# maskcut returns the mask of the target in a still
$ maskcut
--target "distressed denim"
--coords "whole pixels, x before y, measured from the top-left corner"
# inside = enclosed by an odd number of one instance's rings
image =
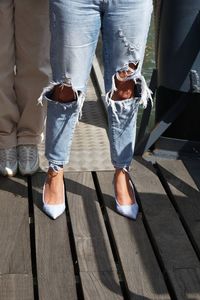
[[[51,165],[54,164],[60,165],[67,164],[69,160],[71,143],[75,127],[78,120],[81,115],[82,106],[84,102],[87,84],[100,31],[102,31],[104,70],[104,75],[106,94],[109,129],[109,136],[112,162],[115,168],[123,168],[129,166],[133,157],[135,141],[137,112],[139,103],[146,107],[148,99],[151,98],[151,93],[147,86],[144,78],[141,74],[141,70],[152,11],[152,0],[50,0],[51,58],[51,62],[53,77],[53,81],[48,87],[44,89],[42,97],[48,101],[46,129],[46,149],[45,154]],[[116,101],[112,100],[112,95],[116,89],[115,84],[115,78],[120,70],[128,71],[130,64],[134,64],[137,68],[128,76],[127,80],[133,80],[139,91],[134,99],[128,99]],[[54,86],[60,84],[66,84],[72,87],[77,100],[69,103],[61,103],[51,100],[51,96]]]

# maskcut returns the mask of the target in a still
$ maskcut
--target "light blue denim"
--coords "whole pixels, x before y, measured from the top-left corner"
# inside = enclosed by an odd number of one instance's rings
[[[109,129],[109,136],[112,162],[115,168],[128,168],[133,157],[136,131],[136,122],[138,107],[140,103],[145,107],[149,98],[151,98],[151,94],[141,73],[142,66],[152,10],[152,0],[50,0],[51,57],[51,62],[53,77],[53,81],[48,87],[44,89],[43,96],[48,102],[46,129],[46,149],[45,154],[51,165],[60,165],[67,164],[69,160],[71,144],[76,124],[81,114],[82,107],[85,97],[87,83],[91,68],[100,31],[102,32],[103,46],[104,75],[106,94]],[[135,64],[136,68],[127,79],[133,80],[138,91],[135,98],[116,101],[111,99],[113,94],[116,89],[115,84],[115,78],[120,70],[128,70],[130,64]],[[52,89],[58,84],[70,85],[74,91],[77,101],[73,101],[69,103],[61,103],[51,100]]]

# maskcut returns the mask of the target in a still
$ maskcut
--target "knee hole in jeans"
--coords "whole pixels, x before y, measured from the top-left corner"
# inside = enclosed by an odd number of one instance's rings
[[[73,89],[72,86],[68,85],[67,86],[64,82],[63,84],[59,84],[54,87],[52,93],[51,97],[53,101],[56,101],[62,103],[66,103],[78,100],[76,94]]]
[[[122,70],[117,71],[117,72],[114,79],[115,79],[116,92],[115,90],[112,96],[112,100],[123,100],[127,99],[134,98],[134,90],[135,84],[131,77],[132,77],[134,73],[138,66],[138,61],[136,64],[132,63],[129,63],[128,66],[127,70],[122,69]]]

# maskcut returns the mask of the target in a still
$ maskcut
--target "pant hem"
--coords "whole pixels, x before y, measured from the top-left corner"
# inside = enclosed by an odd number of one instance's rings
[[[40,136],[32,137],[27,137],[29,136],[23,137],[19,137],[17,141],[17,146],[22,145],[36,145],[41,143],[43,139],[43,135],[41,134]]]
[[[13,132],[9,134],[4,134],[0,135],[0,149],[7,149],[12,148],[17,146],[17,143],[16,132]]]
[[[49,163],[49,164],[62,165],[64,166],[65,165],[69,163],[69,159],[68,161],[58,161],[49,159],[46,157]]]
[[[113,163],[114,168],[117,169],[121,169],[125,168],[129,169],[131,163],[129,164],[115,164]]]
[[[8,143],[10,144],[5,144],[7,145],[3,144],[1,145],[0,143],[0,149],[8,149],[12,148],[17,147],[16,143]]]

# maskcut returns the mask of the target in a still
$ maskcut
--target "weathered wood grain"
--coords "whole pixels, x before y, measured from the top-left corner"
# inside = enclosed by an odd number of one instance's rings
[[[33,299],[33,284],[31,262],[30,240],[29,227],[28,193],[26,181],[23,179],[18,177],[12,178],[6,178],[0,177],[0,235],[1,239],[0,250],[0,300]]]
[[[83,291],[85,299],[93,299],[97,300],[112,299],[123,299],[120,287],[118,280],[116,268],[112,254],[105,226],[96,194],[91,174],[89,173],[65,173],[65,179],[67,192],[67,196],[73,231],[76,247],[81,279],[83,287]]]
[[[32,275],[30,274],[6,274],[4,275],[0,275],[0,299],[3,300],[34,300],[33,294],[33,290]]]
[[[32,179],[34,206],[35,229],[36,247],[37,270],[39,297],[43,300],[53,300],[57,299],[61,300],[70,299],[72,300],[77,299],[75,279],[74,271],[70,247],[67,226],[66,215],[64,214],[54,221],[43,213],[41,209],[42,199],[42,187],[46,176],[42,173],[38,174],[34,175]]]
[[[188,170],[184,165],[184,163],[180,160],[173,161],[171,160],[160,160],[159,164],[161,171],[169,185],[174,197],[175,204],[176,204],[183,219],[187,225],[190,233],[193,237],[200,251],[200,192],[197,186],[192,177],[193,171],[191,164],[195,165],[193,160],[187,161]],[[198,175],[200,181],[200,168],[199,171],[199,175],[196,171],[196,179]]]
[[[186,234],[177,214],[165,193],[165,192],[157,176],[155,175],[154,170],[150,163],[147,163],[142,160],[138,160],[137,162],[135,161],[132,173],[138,192],[139,190],[143,210],[146,218],[164,265],[165,270],[171,283],[177,299],[183,300],[186,299],[200,299],[200,263]],[[194,295],[198,295],[198,297],[195,298]]]
[[[169,295],[161,272],[149,241],[142,221],[141,214],[138,216],[137,221],[130,220],[116,213],[113,194],[114,193],[112,184],[113,172],[98,172],[97,174],[105,205],[116,243],[119,254],[126,279],[130,293],[131,299],[171,299]]]

